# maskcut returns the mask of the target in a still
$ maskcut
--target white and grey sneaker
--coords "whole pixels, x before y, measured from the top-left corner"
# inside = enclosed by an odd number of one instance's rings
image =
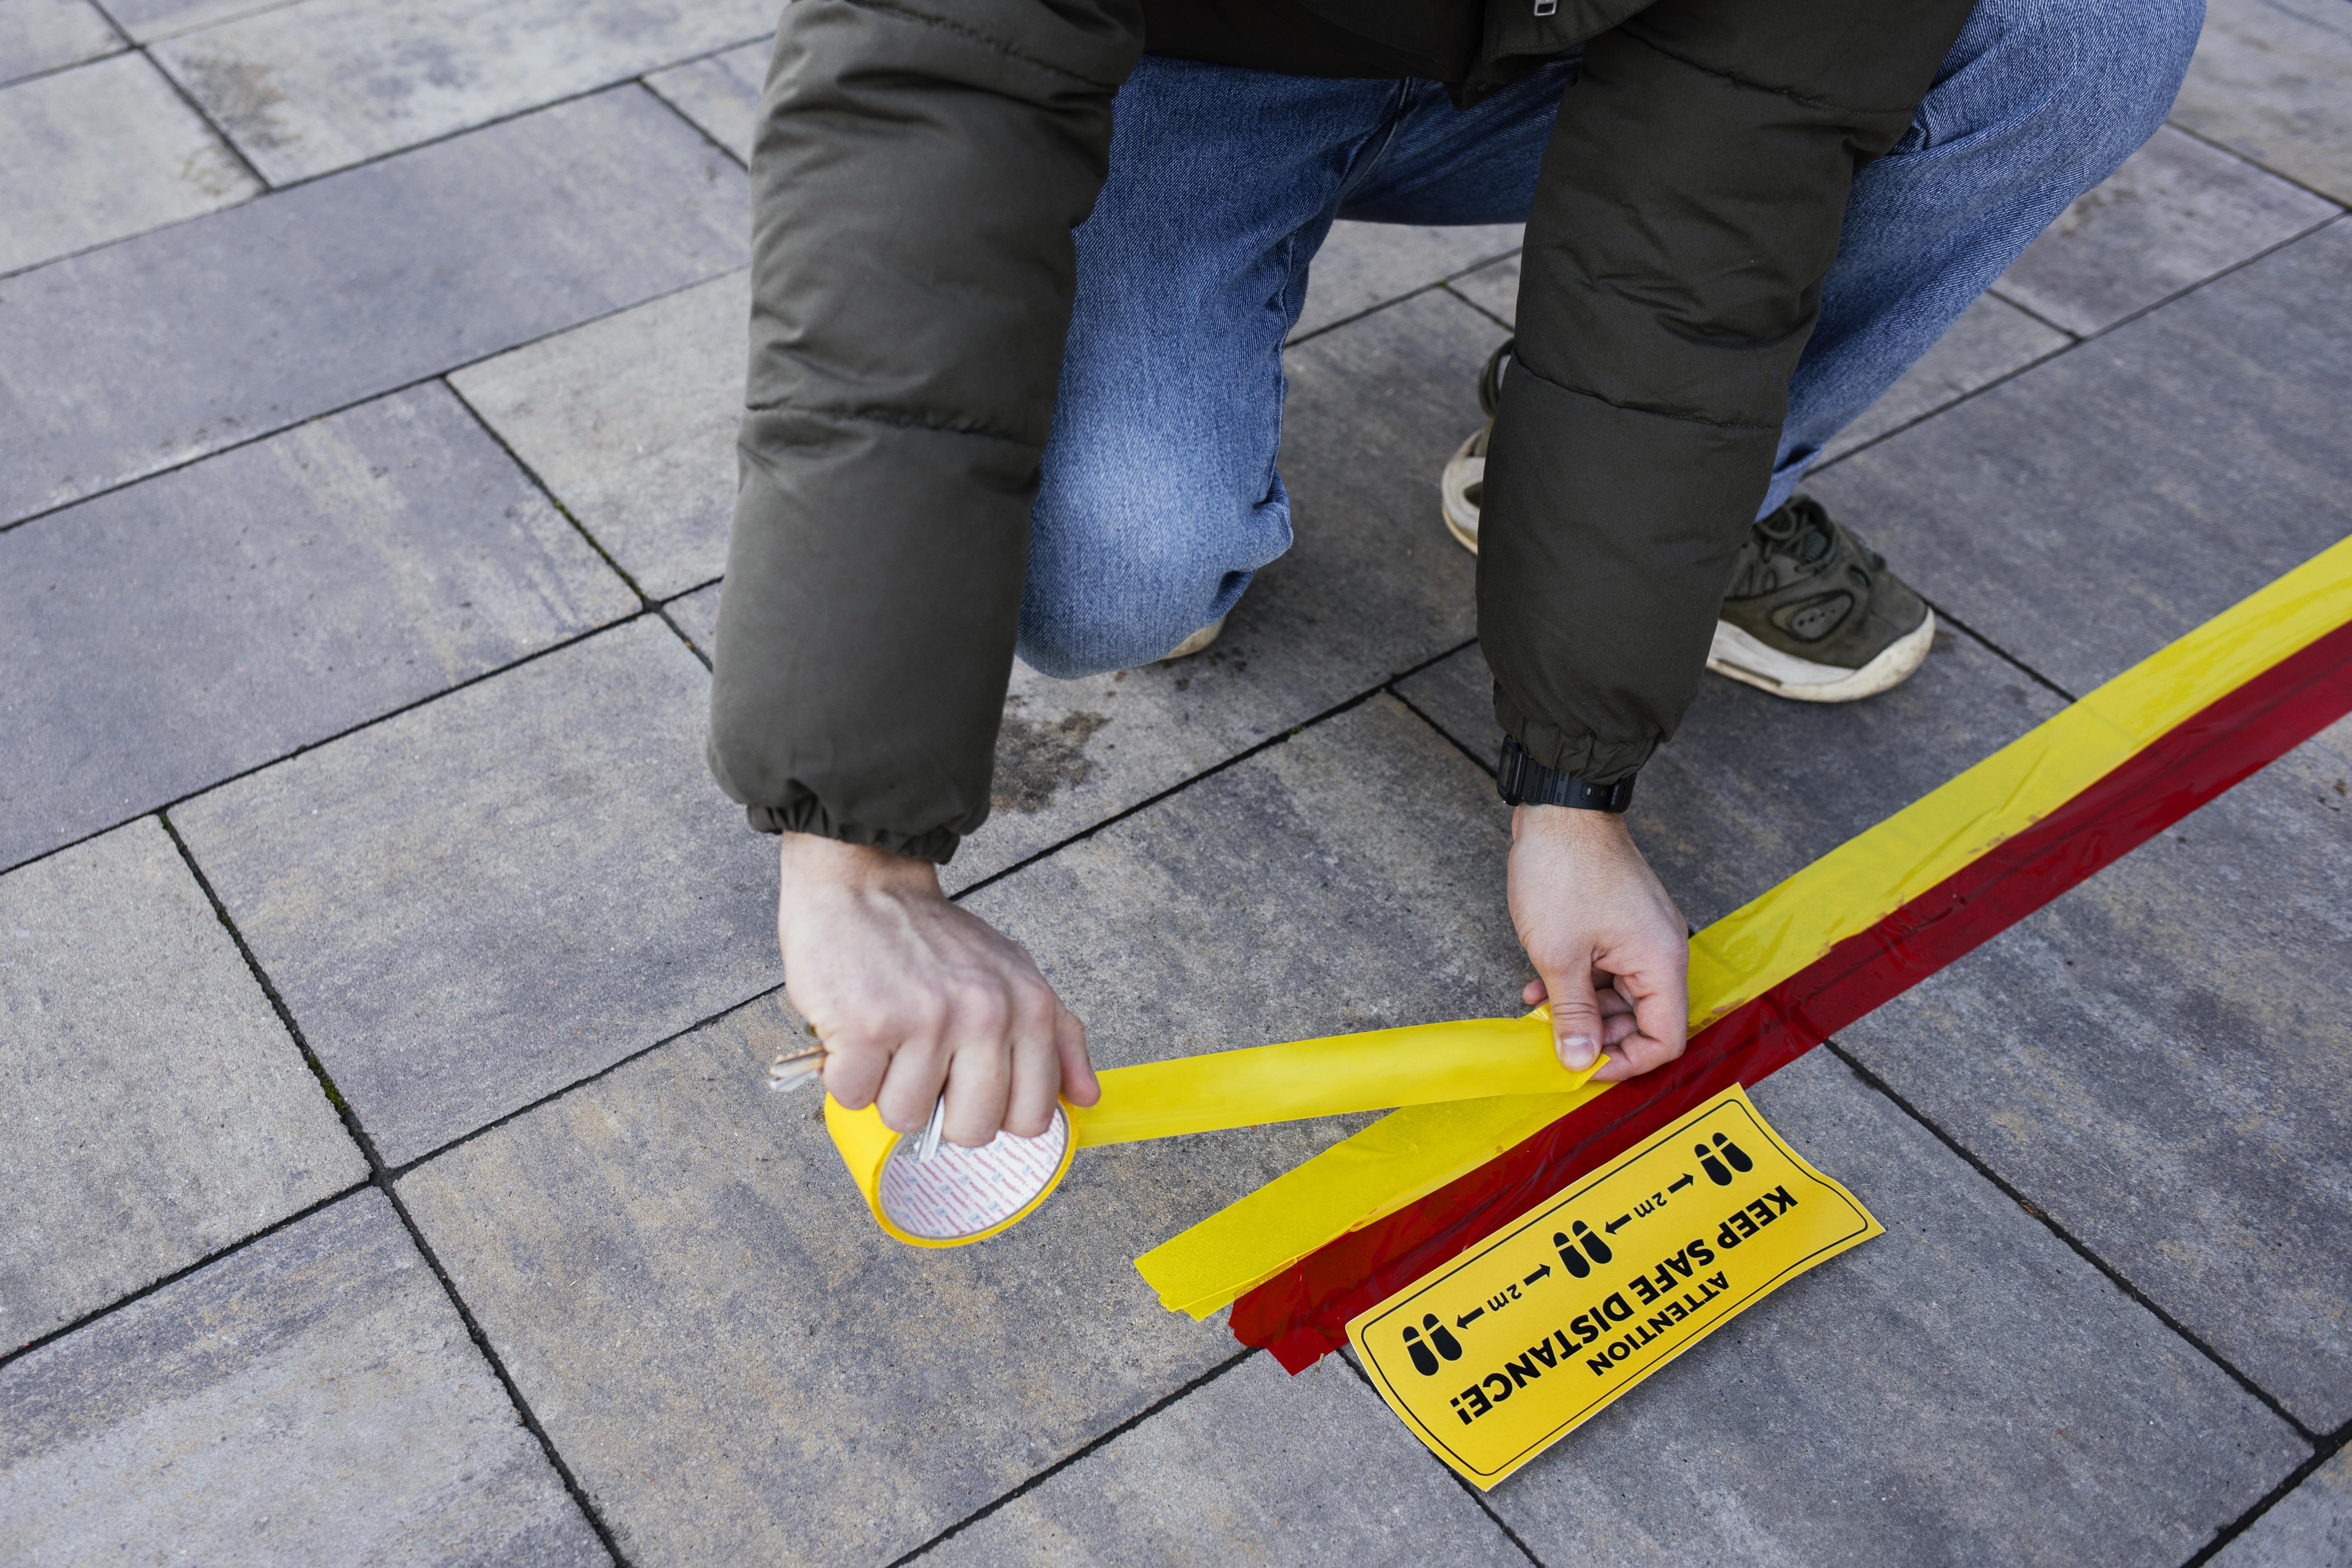
[[[1832,703],[1854,700],[1897,686],[1923,663],[1937,630],[1933,612],[1879,555],[1809,497],[1801,494],[1755,525],[1741,548],[1714,634],[1707,667],[1726,677],[1795,700]],[[1465,441],[1446,465],[1442,478],[1443,518],[1449,533],[1476,552],[1485,464],[1501,380],[1514,347],[1508,340],[1491,355],[1479,377],[1479,397],[1487,423]]]

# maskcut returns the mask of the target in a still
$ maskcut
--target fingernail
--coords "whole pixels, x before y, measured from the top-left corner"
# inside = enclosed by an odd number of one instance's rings
[[[1571,1070],[1581,1070],[1592,1064],[1598,1054],[1597,1043],[1589,1037],[1572,1036],[1562,1038],[1558,1045],[1561,1060]]]

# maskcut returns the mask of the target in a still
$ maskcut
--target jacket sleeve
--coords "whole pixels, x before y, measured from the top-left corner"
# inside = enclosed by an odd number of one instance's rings
[[[1478,584],[1481,642],[1496,679],[1496,718],[1537,761],[1601,784],[1630,774],[1671,734],[1696,689],[1734,556],[1769,483],[1791,374],[1814,322],[1854,171],[1897,142],[1971,8],[1972,0],[1662,0],[1589,44],[1580,77],[1564,94],[1526,232],[1515,361],[1505,382],[1486,467]]]
[[[762,101],[751,165],[754,210],[751,340],[738,493],[719,625],[708,753],[715,777],[760,830],[812,832],[942,861],[987,815],[995,737],[1013,658],[1040,459],[1048,435],[1074,289],[1073,229],[1088,213],[1106,174],[1113,96],[1140,54],[1141,22],[1130,0],[799,0],[785,9]]]

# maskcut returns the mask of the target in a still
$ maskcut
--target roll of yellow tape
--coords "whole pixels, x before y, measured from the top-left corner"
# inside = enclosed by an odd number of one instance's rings
[[[869,1209],[885,1232],[909,1245],[936,1247],[963,1245],[998,1234],[1035,1209],[1062,1180],[1077,1148],[1288,1121],[1479,1098],[1566,1092],[1586,1082],[1594,1068],[1570,1072],[1557,1060],[1548,1011],[1541,1008],[1521,1018],[1468,1020],[1381,1030],[1173,1059],[1101,1072],[1101,1097],[1094,1107],[1058,1106],[1051,1128],[1036,1139],[1003,1133],[980,1149],[944,1143],[921,1161],[871,1106],[850,1112],[828,1097],[824,1108],[827,1127]]]

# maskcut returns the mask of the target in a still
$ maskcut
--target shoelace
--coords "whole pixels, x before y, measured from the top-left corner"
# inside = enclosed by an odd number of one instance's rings
[[[1835,540],[1827,513],[1818,501],[1801,495],[1756,524],[1754,532],[1767,552],[1788,555],[1803,566],[1814,566],[1826,559],[1835,547]]]

